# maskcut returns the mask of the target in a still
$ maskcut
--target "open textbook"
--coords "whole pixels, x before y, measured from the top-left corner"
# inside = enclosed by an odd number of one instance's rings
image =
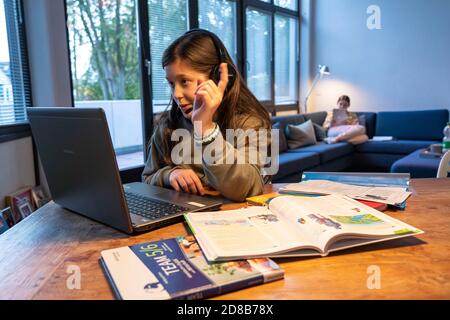
[[[290,193],[313,194],[338,194],[345,195],[354,199],[358,199],[378,202],[396,206],[401,204],[412,194],[403,187],[360,186],[325,180],[308,180],[297,183],[289,184],[281,189],[280,188],[280,193]]]
[[[299,197],[286,195],[274,198],[269,202],[268,207],[252,207],[235,210],[214,212],[188,213],[185,217],[207,259],[211,261],[223,261],[247,258],[268,257],[283,257],[325,255],[331,252],[381,241],[410,236],[423,233],[423,231],[404,223],[343,195],[331,195],[319,197]]]

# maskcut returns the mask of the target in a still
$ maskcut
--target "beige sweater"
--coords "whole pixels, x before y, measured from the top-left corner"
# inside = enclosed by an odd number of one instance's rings
[[[163,160],[162,154],[158,147],[160,146],[162,137],[158,134],[154,134],[151,139],[151,143],[149,149],[149,155],[142,176],[143,182],[167,188],[171,188],[169,177],[172,171],[176,169],[192,169],[197,175],[205,187],[210,187],[218,191],[225,197],[234,201],[243,202],[246,197],[257,195],[263,193],[264,178],[261,174],[261,165],[248,163],[238,164],[234,161],[230,161],[231,157],[236,160],[236,145],[226,141],[220,133],[215,140],[206,146],[201,147],[202,154],[206,147],[210,149],[222,146],[223,150],[222,153],[214,154],[216,160],[221,159],[213,163],[208,163],[202,156],[196,165],[194,162],[194,152],[188,157],[190,163],[183,163],[175,165],[167,165]],[[253,117],[244,116],[238,118],[237,124],[238,128],[247,129],[253,129],[257,130],[263,127],[260,119]],[[189,130],[192,138],[193,126],[190,120],[183,118],[179,120],[178,128],[183,128]],[[250,145],[246,143],[246,152],[257,149],[256,146]],[[190,143],[193,151],[194,145],[193,139],[186,143]],[[270,136],[267,141],[270,145]]]
[[[333,112],[332,110],[327,112],[327,116],[322,126],[323,127],[327,130],[335,125],[333,117]],[[358,117],[355,113],[347,111],[348,117],[346,125],[356,125],[360,122],[358,122]]]

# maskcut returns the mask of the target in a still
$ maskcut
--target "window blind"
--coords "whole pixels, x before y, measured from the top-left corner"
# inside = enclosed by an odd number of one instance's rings
[[[31,106],[31,98],[30,83],[25,41],[24,26],[22,14],[21,0],[0,0],[0,14],[4,15],[4,20],[2,19],[6,25],[7,40],[8,44],[9,61],[0,62],[0,125],[23,123],[27,122],[26,107]]]
[[[188,27],[187,0],[165,0],[159,1],[149,0],[150,44],[151,48],[152,70],[152,78],[153,96],[154,112],[163,111],[170,99],[170,89],[165,77],[165,72],[162,68],[161,61],[164,50],[170,45],[170,43],[187,31]]]

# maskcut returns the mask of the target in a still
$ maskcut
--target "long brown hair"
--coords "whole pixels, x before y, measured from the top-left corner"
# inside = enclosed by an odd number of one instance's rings
[[[350,107],[350,97],[347,95],[341,95],[338,99],[337,103],[339,103],[341,101],[346,101]]]
[[[183,35],[174,41],[164,52],[162,59],[162,67],[164,68],[179,59],[188,64],[195,70],[202,73],[210,75],[214,67],[220,63],[218,53],[211,36],[206,33],[198,32],[192,32]],[[269,114],[247,87],[238,71],[236,77],[232,87],[226,90],[220,108],[221,112],[217,113],[217,122],[224,137],[226,129],[237,129],[237,118],[242,116],[255,117],[261,120],[261,128],[270,129],[271,125]],[[177,127],[179,121],[183,116],[172,96],[169,109],[162,114],[158,125],[155,130],[155,135],[159,135],[160,139],[154,139],[154,141],[162,141],[162,145],[157,146],[163,157],[164,162],[170,166],[171,162],[170,154],[175,142],[171,142],[171,134]],[[224,45],[220,42],[221,48],[225,55],[225,62],[237,69],[232,60]]]

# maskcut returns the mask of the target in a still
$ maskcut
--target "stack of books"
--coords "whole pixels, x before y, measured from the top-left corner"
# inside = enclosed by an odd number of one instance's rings
[[[236,210],[187,213],[185,217],[192,235],[101,251],[101,264],[117,298],[126,299],[204,299],[236,290],[284,278],[284,270],[270,258],[284,257],[325,256],[332,252],[373,243],[417,235],[423,231],[380,212],[390,205],[403,206],[409,193],[409,175],[342,173],[322,173],[306,172],[301,183],[288,185],[279,192],[247,198],[250,207]],[[380,197],[374,202],[368,195]]]

